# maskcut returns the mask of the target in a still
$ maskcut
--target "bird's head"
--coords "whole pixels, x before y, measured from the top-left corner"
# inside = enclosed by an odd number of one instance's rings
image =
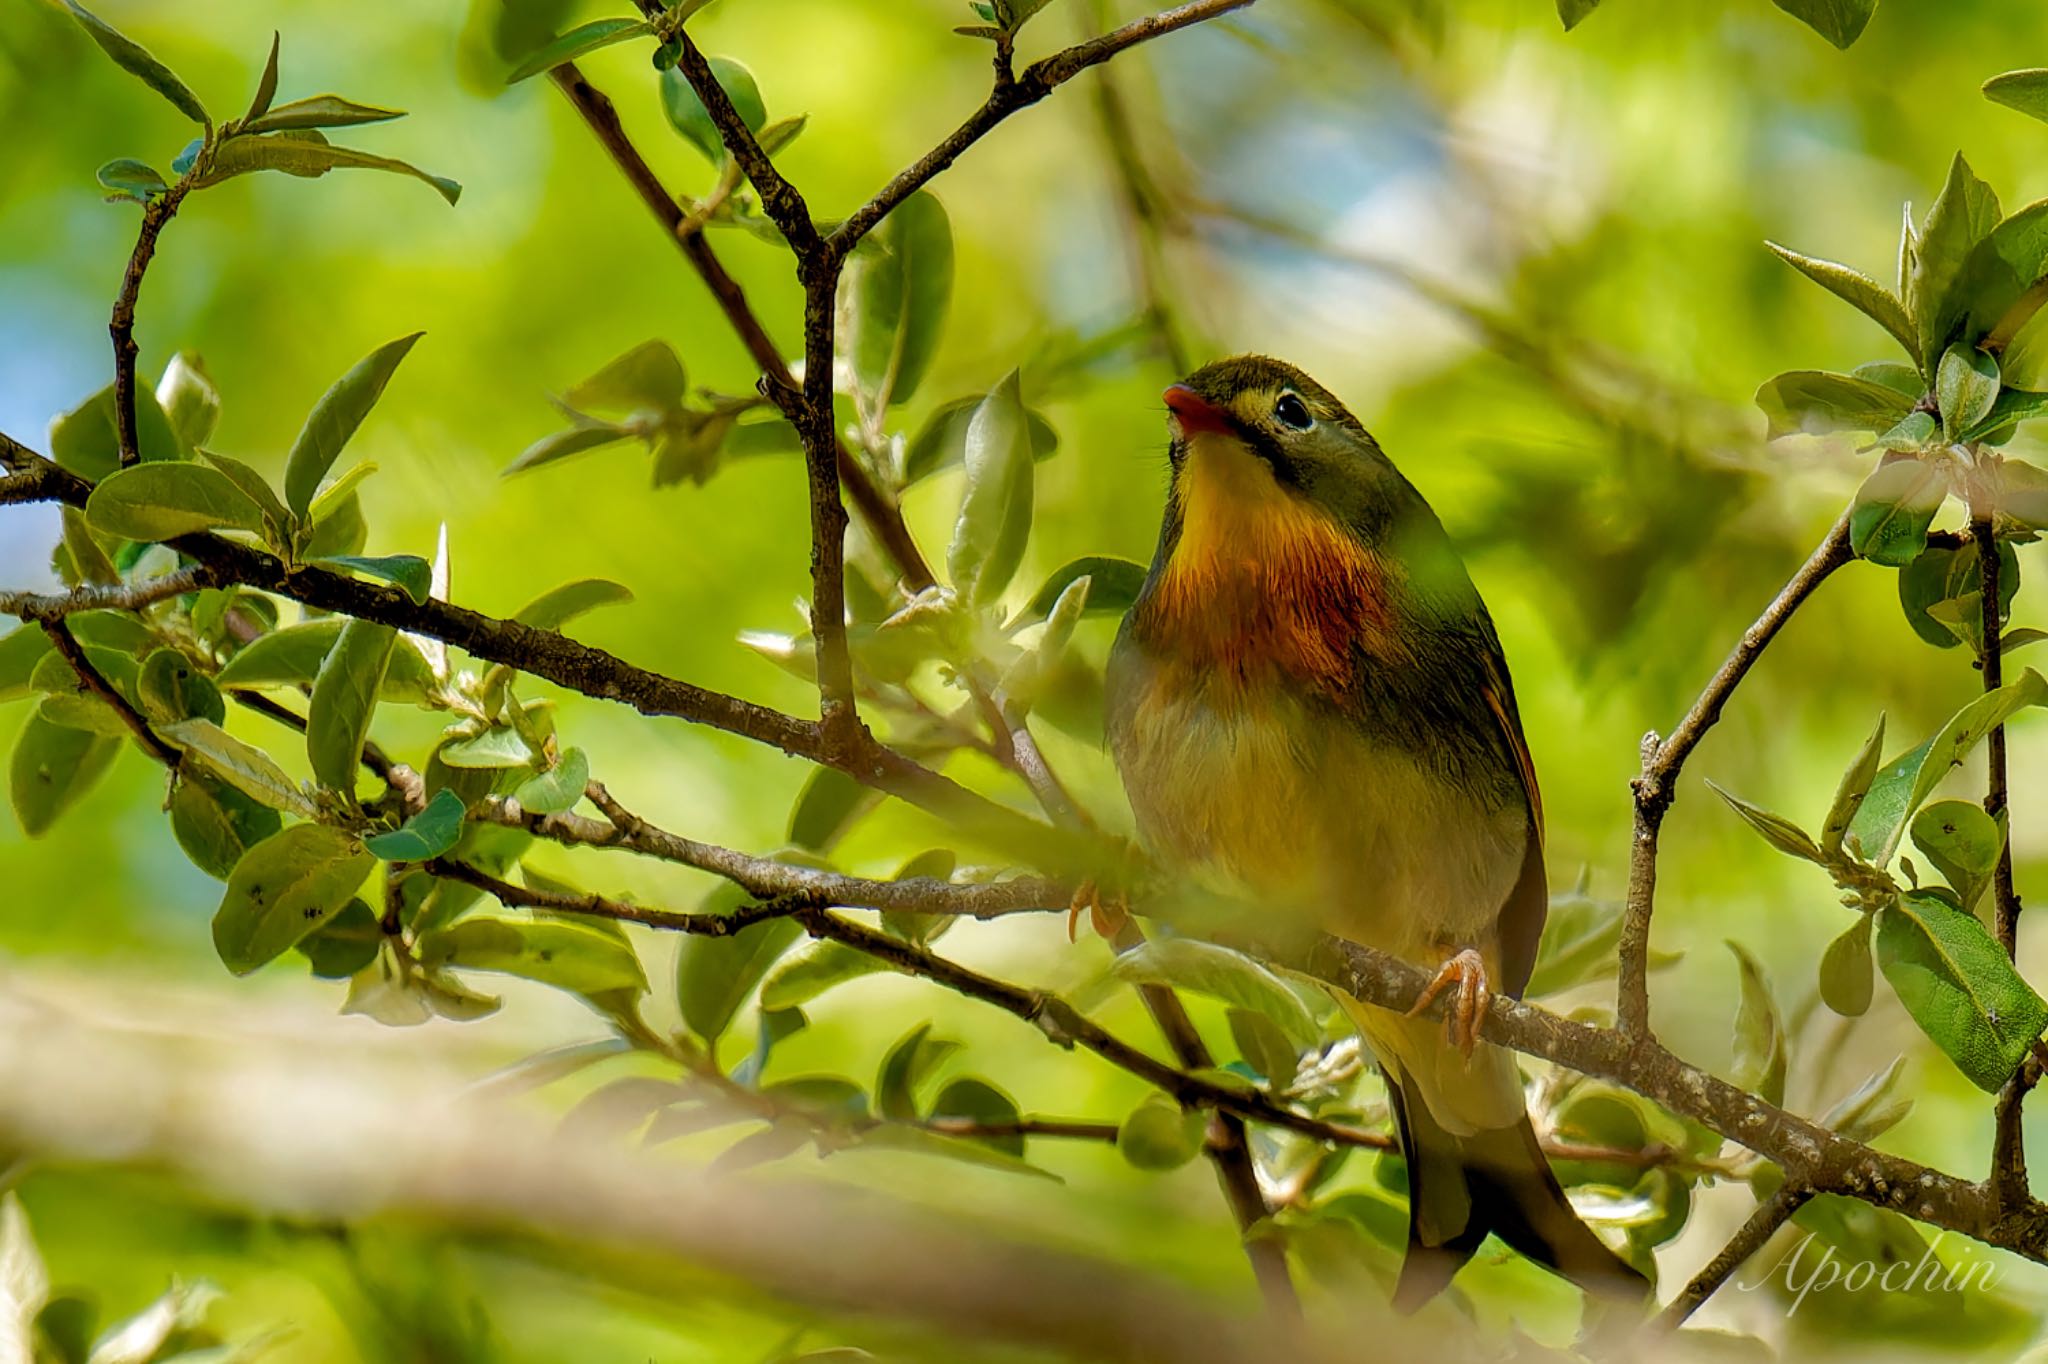
[[[1360,545],[1379,546],[1392,522],[1418,499],[1355,416],[1328,390],[1291,364],[1260,356],[1236,356],[1207,365],[1165,390],[1174,477],[1168,524],[1176,544],[1191,560],[1285,558],[1336,533]]]

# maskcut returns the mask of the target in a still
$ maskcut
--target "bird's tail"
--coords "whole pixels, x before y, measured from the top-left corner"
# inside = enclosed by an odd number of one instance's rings
[[[1398,1311],[1414,1311],[1441,1291],[1492,1231],[1515,1250],[1593,1293],[1638,1302],[1649,1289],[1643,1276],[1608,1249],[1573,1211],[1540,1148],[1526,1112],[1514,1123],[1455,1136],[1436,1121],[1417,1089],[1396,1064],[1388,1066],[1388,1088],[1408,1171],[1410,1207],[1409,1242],[1393,1300]]]

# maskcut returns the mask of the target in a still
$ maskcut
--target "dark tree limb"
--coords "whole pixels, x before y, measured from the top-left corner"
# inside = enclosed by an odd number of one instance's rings
[[[140,289],[163,229],[175,215],[193,182],[183,177],[162,194],[151,198],[143,207],[141,226],[112,311],[109,327],[115,362],[114,409],[120,466],[125,468],[140,462],[135,393],[138,347],[133,335]]]
[[[177,770],[182,752],[156,734],[147,721],[123,695],[109,683],[89,658],[62,617],[47,617],[37,620],[56,650],[72,668],[85,688],[113,709],[124,724],[149,753],[169,768]]]
[[[1620,940],[1617,1021],[1622,1033],[1646,1039],[1650,1037],[1647,977],[1650,928],[1656,885],[1659,836],[1663,820],[1675,798],[1678,775],[1694,748],[1719,719],[1726,702],[1791,616],[1827,577],[1855,557],[1850,545],[1849,518],[1845,509],[1822,542],[1745,633],[1670,735],[1660,741],[1653,731],[1642,740],[1642,773],[1633,780],[1634,820],[1623,928]]]

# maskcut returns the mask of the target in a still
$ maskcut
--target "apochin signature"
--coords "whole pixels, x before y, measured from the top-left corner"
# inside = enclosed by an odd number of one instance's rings
[[[1824,1243],[1809,1265],[1808,1255],[1816,1236],[1810,1232],[1773,1266],[1751,1281],[1734,1280],[1735,1288],[1750,1293],[1781,1279],[1793,1298],[1786,1315],[1795,1315],[1811,1291],[1840,1288],[1851,1293],[1874,1289],[1887,1293],[1921,1291],[1962,1293],[1973,1286],[1988,1290],[1999,1280],[1999,1266],[1987,1259],[1964,1265],[1949,1265],[1936,1254],[1947,1233],[1942,1231],[1927,1244],[1917,1264],[1896,1261],[1881,1268],[1870,1260],[1843,1261],[1832,1246]]]

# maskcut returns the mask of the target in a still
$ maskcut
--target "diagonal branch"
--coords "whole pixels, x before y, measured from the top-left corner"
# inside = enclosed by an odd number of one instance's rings
[[[1620,941],[1617,1022],[1623,1034],[1650,1038],[1647,979],[1650,921],[1653,914],[1660,826],[1675,797],[1676,782],[1683,764],[1709,729],[1719,720],[1723,707],[1785,623],[1826,578],[1855,557],[1850,543],[1849,514],[1845,509],[1820,544],[1745,633],[1668,738],[1662,740],[1653,732],[1644,737],[1642,771],[1634,781],[1634,824],[1623,928]]]
[[[130,701],[111,685],[92,662],[61,617],[48,617],[38,621],[57,651],[71,667],[87,690],[111,707],[147,751],[175,772],[180,762],[181,752],[158,736]]]
[[[1713,1259],[1688,1283],[1657,1318],[1655,1324],[1663,1330],[1676,1330],[1791,1218],[1813,1197],[1813,1190],[1788,1182],[1756,1207],[1751,1216]]]
[[[1254,0],[1195,0],[1133,21],[1110,32],[1065,49],[1029,66],[1011,81],[999,77],[987,100],[950,134],[861,205],[826,240],[830,249],[842,258],[896,206],[957,160],[959,156],[1012,114],[1039,102],[1057,87],[1092,66],[1105,62],[1130,47],[1250,5]]]
[[[679,35],[680,51],[677,67],[692,86],[728,150],[759,194],[763,209],[787,239],[802,265],[806,266],[826,255],[827,241],[819,234],[803,195],[777,169],[723,89],[694,40],[686,32]]]
[[[115,359],[114,412],[120,465],[125,468],[140,462],[135,393],[138,347],[133,336],[137,304],[144,276],[154,256],[159,235],[178,210],[192,183],[189,176],[181,178],[162,195],[151,198],[144,206],[137,241],[124,272],[122,283],[108,325]]]
[[[592,86],[573,63],[565,63],[548,74],[581,116],[655,218],[666,228],[691,266],[708,287],[770,388],[794,394],[799,385],[784,357],[767,334],[737,281],[728,273],[701,230],[682,232],[686,217],[673,194],[667,191],[626,135],[609,98]],[[836,459],[842,483],[863,520],[901,570],[905,584],[913,592],[932,586],[936,580],[894,502],[835,436]]]

